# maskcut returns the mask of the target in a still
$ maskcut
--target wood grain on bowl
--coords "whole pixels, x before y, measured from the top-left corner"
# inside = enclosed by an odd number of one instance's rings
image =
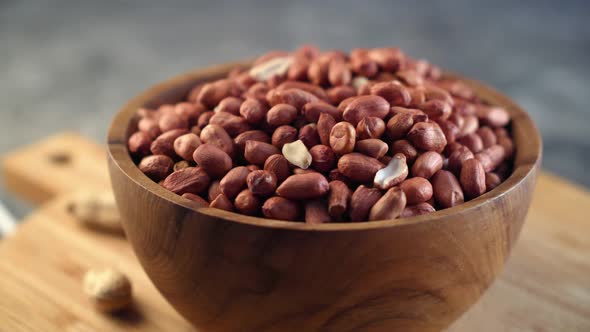
[[[512,114],[512,129],[517,150],[513,174],[494,190],[462,205],[430,214],[406,219],[360,223],[305,224],[251,217],[211,208],[206,208],[166,190],[145,176],[132,161],[126,147],[127,137],[136,129],[136,108],[181,100],[196,83],[221,78],[232,68],[249,64],[240,63],[189,73],[155,87],[131,101],[117,114],[108,136],[109,163],[112,185],[122,214],[127,235],[144,269],[165,298],[186,318],[199,329],[206,331],[438,331],[447,327],[479,298],[498,274],[517,238],[530,203],[541,155],[540,137],[528,115],[506,97],[477,82],[465,80],[484,100],[506,107]]]

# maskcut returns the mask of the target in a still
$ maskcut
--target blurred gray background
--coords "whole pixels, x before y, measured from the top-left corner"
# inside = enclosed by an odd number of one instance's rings
[[[256,55],[271,49],[292,49],[303,43],[313,43],[325,48],[351,49],[355,47],[400,46],[411,55],[426,58],[444,67],[491,84],[512,97],[531,113],[544,137],[544,168],[589,188],[590,150],[590,88],[587,81],[590,76],[590,1],[384,1],[234,1],[223,1],[174,3],[159,1],[97,1],[86,3],[72,0],[54,1],[0,1],[0,155],[56,132],[72,129],[103,143],[110,120],[120,106],[132,96],[159,81],[194,68]],[[0,198],[18,218],[30,209],[0,188]]]

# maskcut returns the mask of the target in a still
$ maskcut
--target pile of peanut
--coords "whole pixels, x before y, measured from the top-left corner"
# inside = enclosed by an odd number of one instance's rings
[[[472,89],[460,81],[444,77],[439,68],[423,60],[412,59],[396,48],[354,49],[349,54],[339,51],[321,52],[313,46],[303,46],[294,52],[274,51],[259,57],[250,69],[233,71],[225,78],[195,86],[184,101],[173,105],[167,104],[153,110],[143,108],[138,111],[138,130],[129,138],[128,147],[142,172],[168,190],[203,205],[254,216],[311,223],[381,220],[415,216],[454,206],[477,197],[499,185],[509,175],[514,146],[507,127],[511,117],[504,108],[488,104],[477,97]]]

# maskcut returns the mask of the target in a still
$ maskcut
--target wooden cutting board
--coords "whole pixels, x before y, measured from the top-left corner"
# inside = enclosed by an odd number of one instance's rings
[[[124,238],[94,232],[77,225],[65,210],[66,203],[81,191],[109,189],[106,167],[106,154],[102,147],[75,134],[60,134],[5,156],[3,163],[4,182],[9,190],[41,206],[25,219],[14,236],[0,241],[0,331],[194,331],[157,292],[139,265],[130,247]],[[590,331],[590,196],[587,191],[550,174],[542,173],[539,179],[532,205],[518,243],[502,275],[475,306],[449,328],[451,332],[546,331]],[[102,314],[94,310],[81,291],[81,279],[87,268],[113,265],[129,275],[133,283],[135,304],[131,310],[114,316]]]

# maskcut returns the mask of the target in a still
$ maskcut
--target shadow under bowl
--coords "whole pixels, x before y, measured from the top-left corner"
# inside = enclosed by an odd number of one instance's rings
[[[360,223],[338,223],[313,225],[252,217],[210,208],[200,208],[193,202],[169,192],[145,176],[132,161],[125,142],[137,125],[136,110],[140,107],[151,107],[180,101],[196,83],[219,79],[236,67],[248,67],[248,62],[227,64],[184,74],[150,89],[133,99],[116,116],[108,134],[109,166],[112,184],[127,236],[141,264],[157,288],[176,310],[202,332],[264,331],[441,331],[477,301],[501,270],[518,236],[531,200],[541,157],[541,138],[529,116],[511,100],[481,83],[464,79],[483,100],[505,107],[512,114],[512,131],[516,149],[513,174],[497,188],[475,199],[458,206],[422,216],[403,219]]]

